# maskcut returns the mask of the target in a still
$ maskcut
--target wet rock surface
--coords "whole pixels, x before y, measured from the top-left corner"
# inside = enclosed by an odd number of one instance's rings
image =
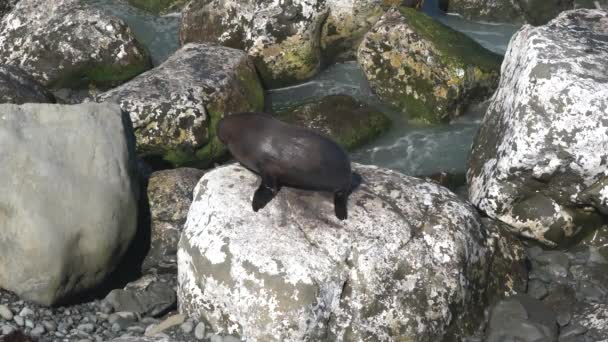
[[[28,74],[20,68],[8,65],[0,65],[0,103],[10,103],[14,104],[33,103],[52,103],[56,102],[55,97],[45,88]]]
[[[332,95],[277,113],[281,120],[297,125],[310,128],[333,139],[349,150],[353,149],[377,137],[390,128],[391,122],[382,112],[368,105],[362,103],[349,96],[343,95]]]
[[[499,88],[493,97],[473,146],[468,165],[467,177],[470,201],[487,214],[508,224],[515,232],[550,245],[570,242],[582,230],[602,229],[606,224],[605,210],[606,192],[604,180],[608,167],[606,152],[608,148],[606,110],[608,106],[608,76],[605,61],[608,57],[608,12],[596,10],[577,10],[565,12],[545,26],[536,27],[525,26],[513,37],[503,65],[503,75]]]
[[[365,73],[374,92],[384,101],[407,114],[408,118],[427,123],[435,123],[444,122],[461,115],[467,106],[491,95],[498,83],[500,68],[500,57],[487,50],[463,34],[452,29],[413,9],[412,8],[390,9],[365,36],[358,50],[357,58]]]
[[[473,209],[446,189],[434,184],[375,167],[356,166],[364,181],[349,199],[349,219],[345,222],[338,221],[333,215],[333,203],[326,194],[284,188],[262,211],[255,213],[251,210],[251,195],[257,186],[257,176],[237,165],[228,165],[206,173],[197,186],[178,252],[178,300],[180,312],[210,323],[213,330],[237,334],[249,340],[269,341],[273,340],[296,341],[308,338],[336,340],[347,337],[353,339],[437,341],[473,329],[481,314],[476,308],[487,300],[504,296],[505,286],[498,295],[486,287],[493,263],[503,258],[496,250],[497,236],[487,231]],[[509,272],[503,268],[497,277],[508,277]]]
[[[149,158],[159,158],[173,166],[208,166],[225,151],[215,136],[215,124],[222,117],[231,113],[260,110],[263,106],[264,98],[263,91],[254,68],[246,53],[235,49],[205,44],[189,44],[184,46],[161,65],[137,77],[123,85],[98,96],[97,101],[115,101],[129,114],[133,123],[137,140],[138,152],[143,156]]]
[[[129,27],[121,20],[103,13],[88,6],[79,0],[58,0],[51,2],[43,0],[23,0],[18,2],[13,10],[0,21],[0,63],[18,66],[44,85],[53,88],[81,88],[90,83],[106,86],[113,86],[121,83],[150,68],[151,64],[148,54],[137,41]]]

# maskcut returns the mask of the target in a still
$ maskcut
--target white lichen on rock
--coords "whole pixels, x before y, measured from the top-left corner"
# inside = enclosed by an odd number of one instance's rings
[[[238,334],[250,341],[333,341],[366,340],[388,341],[394,339],[421,341],[434,341],[475,328],[485,296],[489,264],[497,237],[487,232],[473,208],[441,186],[375,167],[356,165],[355,169],[365,180],[349,199],[349,219],[343,222],[334,217],[332,195],[284,188],[264,209],[256,213],[251,210],[251,197],[259,182],[257,177],[239,165],[228,165],[205,174],[194,191],[194,197],[178,250],[178,292],[180,312],[209,322],[215,331]]]
[[[131,117],[138,141],[138,150],[144,154],[160,156],[177,165],[191,163],[213,157],[208,154],[196,154],[214,137],[211,133],[214,129],[212,121],[226,114],[263,109],[263,90],[252,63],[246,53],[235,49],[205,44],[186,44],[161,65],[137,77],[123,85],[98,96],[97,101],[115,100]]]
[[[16,4],[14,9],[0,21],[0,63],[19,66],[44,85],[55,87],[76,87],[82,85],[83,79],[103,85],[114,85],[130,78],[152,66],[147,52],[140,46],[131,30],[123,21],[88,6],[81,0],[21,0]]]
[[[467,176],[471,201],[490,216],[507,223],[520,234],[550,244],[572,237],[583,227],[578,222],[589,222],[589,212],[576,209],[582,206],[593,206],[594,203],[578,195],[608,174],[608,72],[606,61],[608,57],[608,12],[597,10],[577,10],[565,12],[545,26],[537,27],[526,25],[511,40],[502,68],[502,79],[484,119],[480,132],[474,144],[469,163]]]

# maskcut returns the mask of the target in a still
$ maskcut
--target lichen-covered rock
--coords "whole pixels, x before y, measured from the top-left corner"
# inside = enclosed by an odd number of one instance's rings
[[[0,276],[0,288],[10,290],[24,299],[46,305],[55,304],[96,286],[117,266],[135,234],[137,219],[137,191],[134,140],[128,119],[117,105],[88,103],[74,106],[48,104],[0,105],[0,159],[4,162],[0,172]]]
[[[353,149],[375,138],[390,128],[391,122],[383,113],[346,95],[331,95],[318,100],[312,101],[278,113],[282,120],[301,126],[310,128],[333,139],[349,150]]]
[[[429,123],[446,121],[463,113],[468,104],[490,95],[498,83],[500,67],[500,57],[487,50],[463,34],[435,21],[425,14],[410,8],[390,9],[363,39],[358,51],[358,59],[375,93],[386,102],[407,113],[410,118]]]
[[[586,330],[585,334],[585,341],[605,341],[608,337],[608,305],[605,301],[601,303],[590,303],[583,305],[576,310],[573,316],[572,320],[576,322]]]
[[[247,51],[253,58],[263,81],[269,88],[295,83],[312,77],[318,72],[320,65],[320,31],[328,12],[324,0],[299,0],[279,1],[257,0],[236,1],[216,0],[193,0],[182,11],[182,22],[180,32],[180,40],[183,44],[191,42],[212,42]]]
[[[54,103],[55,99],[52,93],[51,93],[24,71],[17,67],[6,65],[0,65],[0,103],[10,103],[14,104],[33,103]]]
[[[71,88],[80,87],[91,82],[101,86],[112,86],[123,82],[151,67],[150,59],[147,53],[136,40],[131,30],[123,21],[88,6],[80,0],[20,0],[14,9],[0,21],[0,63],[19,66],[44,85],[53,88],[67,87]]]
[[[254,65],[245,53],[235,49],[204,44],[187,44],[161,65],[137,77],[123,85],[98,96],[97,101],[105,101],[111,99],[119,103],[124,110],[129,113],[133,122],[137,138],[139,154],[150,157],[161,157],[174,165],[181,166],[188,165],[207,166],[225,150],[215,136],[215,123],[226,114],[263,109],[264,100],[263,90],[256,74]]]
[[[176,255],[179,238],[191,203],[193,190],[205,171],[191,168],[179,168],[177,169],[159,171],[152,173],[148,181],[147,192],[151,221],[151,246],[143,264],[143,270],[154,268],[172,269],[176,271]]]
[[[239,165],[229,165],[206,173],[194,190],[194,197],[178,250],[178,304],[181,312],[197,319],[204,319],[219,333],[235,333],[249,341],[439,341],[476,329],[486,297],[492,297],[485,290],[496,238],[486,231],[474,209],[443,187],[389,170],[355,164],[354,168],[364,180],[348,200],[349,219],[343,222],[335,219],[331,194],[303,191],[284,187],[264,209],[256,213],[251,208],[251,197],[259,183],[259,178]]]
[[[608,31],[608,12],[597,10],[575,10],[563,13],[547,25],[540,27],[524,26],[512,39],[503,65],[500,85],[492,100],[472,149],[467,172],[470,200],[489,216],[507,223],[514,232],[550,245],[570,239],[584,227],[590,229],[603,226],[605,221],[601,214],[608,189],[596,191],[599,183],[608,173],[608,86],[608,42],[605,38]]]
[[[129,4],[135,7],[143,9],[156,14],[162,14],[178,10],[182,8],[187,2],[187,0],[128,0]]]
[[[4,0],[0,2],[0,19],[13,9],[15,5],[19,0]]]

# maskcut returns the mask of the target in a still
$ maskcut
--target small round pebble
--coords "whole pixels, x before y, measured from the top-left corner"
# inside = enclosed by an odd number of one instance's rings
[[[92,333],[95,329],[95,326],[91,323],[84,323],[86,324],[82,324],[78,325],[77,329],[80,331],[88,333]]]
[[[119,333],[122,329],[121,325],[117,323],[113,323],[111,327],[111,331],[115,333]]]
[[[35,325],[33,321],[29,319],[25,319],[25,326],[28,328],[32,329],[36,326]]]
[[[36,315],[34,314],[36,313],[32,310],[26,307],[25,307],[20,311],[19,316],[24,317],[28,317]]]
[[[25,319],[23,317],[19,316],[14,316],[14,318],[13,318],[15,322],[18,326],[23,327],[25,324]]]
[[[195,337],[197,340],[201,340],[205,338],[205,333],[206,327],[205,329],[205,324],[201,322],[199,322],[196,326],[194,332]]]
[[[0,305],[0,317],[8,321],[12,320],[14,316],[12,312],[8,306],[4,305]]]
[[[15,328],[11,325],[6,324],[1,326],[0,331],[2,335],[7,335],[15,331]]]
[[[52,332],[56,330],[57,328],[55,323],[51,321],[46,320],[42,322],[42,324],[45,328],[47,331]]]
[[[191,321],[187,321],[182,324],[181,327],[182,332],[186,334],[190,334],[194,329],[194,325]]]
[[[34,329],[32,329],[30,333],[34,336],[38,336],[43,335],[46,331],[43,325],[39,324],[37,324]]]

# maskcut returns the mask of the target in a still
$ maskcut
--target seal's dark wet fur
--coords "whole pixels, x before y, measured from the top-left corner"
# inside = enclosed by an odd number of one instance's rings
[[[353,177],[349,156],[338,143],[310,129],[288,124],[264,113],[241,113],[226,116],[217,123],[217,135],[220,141],[226,145],[236,160],[249,170],[261,176],[262,181],[253,198],[252,209],[257,212],[272,200],[283,186],[307,190],[332,192],[334,196],[335,215],[342,220],[347,219],[347,200],[352,191],[360,182],[360,177]]]

